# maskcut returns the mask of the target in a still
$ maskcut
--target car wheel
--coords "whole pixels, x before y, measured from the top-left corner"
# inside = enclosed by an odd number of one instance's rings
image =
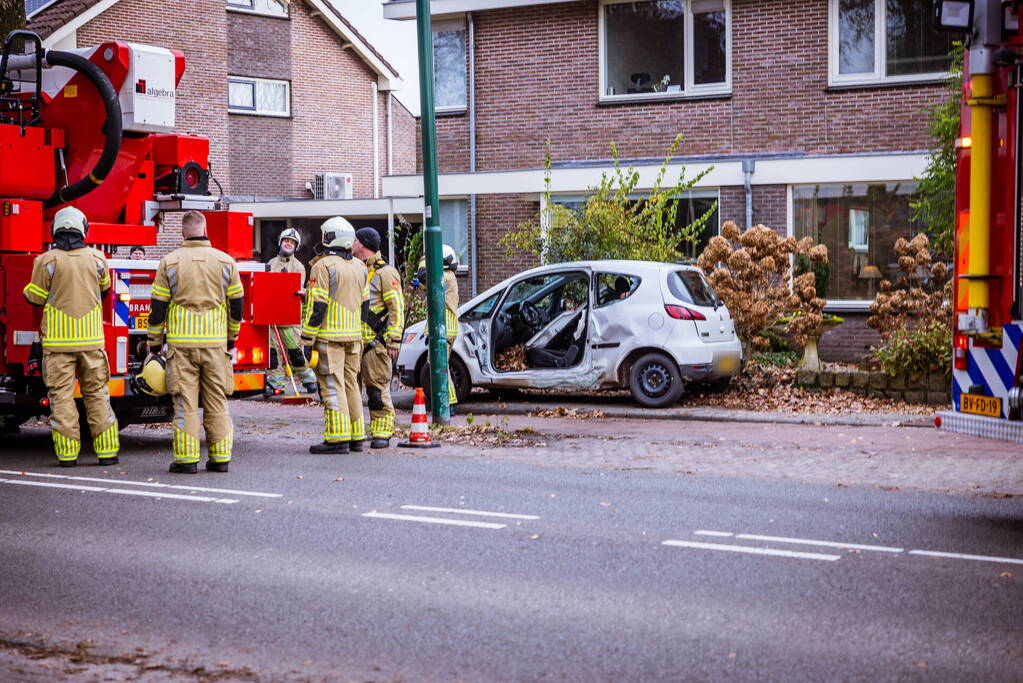
[[[675,362],[669,357],[661,353],[651,352],[640,357],[632,364],[629,374],[629,389],[634,399],[644,407],[657,408],[666,407],[677,403],[683,392],[683,384],[681,375]]]
[[[468,399],[472,389],[471,379],[468,371],[463,362],[457,356],[453,355],[449,359],[449,375],[454,386],[457,398],[460,403]],[[429,361],[422,366],[419,376],[418,386],[423,388],[426,395],[426,401],[429,406],[431,393],[430,389],[431,385],[430,379],[431,369]]]

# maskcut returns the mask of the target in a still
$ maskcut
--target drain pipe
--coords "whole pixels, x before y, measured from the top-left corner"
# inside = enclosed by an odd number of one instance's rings
[[[744,177],[745,202],[746,212],[746,225],[747,229],[753,227],[753,207],[752,184],[752,176],[755,171],[756,159],[744,159],[742,162],[742,169]]]
[[[469,81],[468,86],[469,124],[469,173],[475,175],[477,150],[475,93],[475,81],[474,16],[470,11],[467,15],[468,23],[468,35]],[[470,272],[471,295],[475,297],[478,293],[477,204],[477,197],[474,192],[469,199],[470,245],[472,266]]]

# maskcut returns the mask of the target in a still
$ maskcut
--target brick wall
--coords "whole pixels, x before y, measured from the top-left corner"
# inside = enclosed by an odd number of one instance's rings
[[[520,195],[480,195],[477,200],[478,268],[478,283],[480,292],[512,275],[540,264],[531,254],[520,254],[508,259],[504,248],[499,243],[499,239],[524,221],[538,220],[539,204],[537,200]]]
[[[881,339],[878,333],[865,323],[870,314],[864,313],[838,313],[846,321],[823,334],[818,344],[818,349],[821,359],[825,361],[857,361],[866,359],[870,354],[871,347],[880,344]]]
[[[394,175],[406,175],[416,173],[420,167],[419,162],[419,141],[420,127],[419,122],[404,106],[397,98],[393,98],[392,109],[393,155]]]
[[[486,11],[476,13],[476,81],[479,169],[540,168],[544,157],[544,141],[550,137],[555,161],[609,158],[609,142],[616,141],[623,158],[655,158],[663,155],[677,133],[684,136],[681,154],[750,154],[797,151],[810,154],[920,150],[931,146],[921,108],[944,97],[942,85],[927,85],[829,90],[827,84],[827,0],[775,0],[768,4],[754,0],[732,0],[732,95],[696,100],[599,105],[597,2],[578,2]],[[441,116],[438,120],[439,167],[442,172],[467,170],[468,116]]]

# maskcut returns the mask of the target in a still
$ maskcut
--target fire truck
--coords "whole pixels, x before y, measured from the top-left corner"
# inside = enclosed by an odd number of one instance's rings
[[[118,247],[156,244],[159,227],[173,224],[174,213],[197,209],[206,215],[210,242],[238,260],[245,292],[243,322],[234,354],[234,397],[261,394],[269,355],[270,325],[296,325],[300,318],[299,275],[266,273],[265,265],[253,261],[253,222],[250,214],[222,210],[220,198],[211,195],[210,143],[206,137],[175,133],[176,91],[185,69],[185,56],[180,52],[144,45],[109,41],[92,48],[63,51],[45,49],[37,35],[17,30],[6,36],[0,61],[0,298],[0,428],[10,432],[31,417],[49,414],[47,392],[38,370],[40,310],[26,303],[21,290],[29,282],[34,258],[49,247],[51,217],[61,206],[74,205],[88,217],[87,243],[108,255],[113,292],[103,303],[104,346],[109,359],[111,404],[121,424],[168,421],[173,411],[168,398],[142,394],[132,381],[146,355],[146,332],[151,288],[158,261],[110,258]]]
[[[958,33],[966,38],[960,133],[957,145],[956,184],[956,215],[952,408],[935,416],[938,427],[956,432],[1023,442],[1023,352],[1023,214],[1023,42],[1019,23],[1023,5],[1019,0],[941,0],[935,3],[937,27]]]

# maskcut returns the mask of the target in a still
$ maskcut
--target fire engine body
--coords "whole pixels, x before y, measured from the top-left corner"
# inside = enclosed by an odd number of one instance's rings
[[[1023,442],[1023,377],[1021,373],[1023,338],[1023,214],[1023,90],[1023,36],[1019,34],[1020,3],[979,0],[973,6],[965,57],[960,131],[956,170],[956,216],[952,410],[938,414],[936,424],[951,431]]]
[[[61,52],[44,50],[35,34],[17,32],[32,48],[28,54],[9,54],[14,33],[5,42],[0,70],[0,277],[2,304],[0,311],[0,426],[11,428],[31,417],[49,413],[42,376],[25,372],[31,356],[38,356],[41,310],[27,304],[21,292],[30,279],[34,258],[51,243],[50,221],[57,209],[69,204],[81,209],[90,221],[85,242],[109,255],[119,246],[156,244],[160,222],[170,213],[196,208],[206,215],[210,242],[238,260],[245,292],[243,322],[235,353],[235,397],[261,392],[269,355],[269,325],[295,325],[300,318],[299,275],[268,273],[264,264],[253,262],[252,215],[218,210],[218,201],[209,194],[209,140],[201,136],[174,134],[176,89],[186,66],[182,53],[149,46],[110,42],[92,48]],[[110,391],[113,407],[121,423],[166,421],[172,411],[168,397],[152,397],[137,391],[132,380],[147,352],[146,330],[157,260],[110,259],[112,292],[103,302],[105,346],[110,365]]]

